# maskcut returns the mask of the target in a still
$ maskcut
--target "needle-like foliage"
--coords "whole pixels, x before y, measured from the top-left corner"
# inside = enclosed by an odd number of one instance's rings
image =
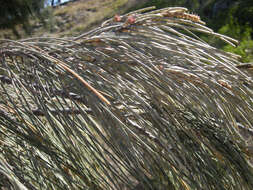
[[[92,31],[73,38],[34,38],[17,41],[0,40],[0,180],[6,179],[8,183],[0,182],[0,186],[7,186],[11,189],[133,189],[177,190],[182,189],[189,190],[224,189],[245,190],[253,188],[253,174],[250,162],[252,152],[247,141],[252,136],[253,116],[253,86],[249,71],[252,65],[240,65],[235,55],[224,52],[209,45],[198,36],[202,33],[236,45],[234,40],[216,33],[205,26],[198,16],[187,13],[187,9],[178,7],[151,11],[152,7],[132,12],[122,16],[117,15]]]

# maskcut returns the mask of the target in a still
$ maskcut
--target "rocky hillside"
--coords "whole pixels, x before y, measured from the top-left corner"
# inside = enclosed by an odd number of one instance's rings
[[[44,17],[44,22],[38,19],[31,18],[29,22],[30,34],[26,34],[21,26],[16,26],[16,29],[19,34],[21,38],[26,38],[32,36],[48,36],[57,37],[72,36],[77,35],[83,32],[95,27],[105,19],[112,17],[115,13],[121,14],[134,7],[138,4],[139,5],[148,1],[146,0],[77,0],[63,5],[52,8],[52,7],[45,8],[41,17]],[[0,38],[16,39],[17,37],[13,34],[12,30],[0,30]]]

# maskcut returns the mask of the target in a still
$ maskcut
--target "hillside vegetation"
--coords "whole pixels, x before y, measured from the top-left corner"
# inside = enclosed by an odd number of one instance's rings
[[[10,39],[25,38],[35,36],[40,36],[63,37],[72,36],[77,35],[92,28],[93,28],[107,18],[111,17],[116,14],[121,14],[125,12],[129,9],[137,5],[141,5],[148,0],[83,0],[79,0],[70,2],[61,6],[56,6],[54,9],[50,6],[42,10],[40,18],[32,16],[30,16],[28,27],[30,31],[27,33],[20,24],[15,27],[16,31],[17,31],[19,36],[16,36],[11,29],[2,29],[0,33],[0,39]]]

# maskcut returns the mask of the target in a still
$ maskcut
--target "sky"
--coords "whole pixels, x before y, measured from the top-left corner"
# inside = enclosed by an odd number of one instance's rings
[[[51,5],[51,0],[47,0],[46,5]],[[61,3],[67,2],[71,0],[61,0]],[[58,0],[54,0],[56,4],[58,1]]]

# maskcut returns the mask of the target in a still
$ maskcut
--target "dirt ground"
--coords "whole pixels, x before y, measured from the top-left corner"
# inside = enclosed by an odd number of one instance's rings
[[[54,14],[57,16],[60,15],[64,15],[64,11],[66,13],[65,17],[70,18],[64,24],[68,27],[63,27],[60,35],[64,36],[75,35],[91,29],[101,24],[105,20],[112,17],[116,14],[123,14],[134,7],[141,5],[149,0],[79,0],[66,5],[65,7],[60,7],[56,9]]]

